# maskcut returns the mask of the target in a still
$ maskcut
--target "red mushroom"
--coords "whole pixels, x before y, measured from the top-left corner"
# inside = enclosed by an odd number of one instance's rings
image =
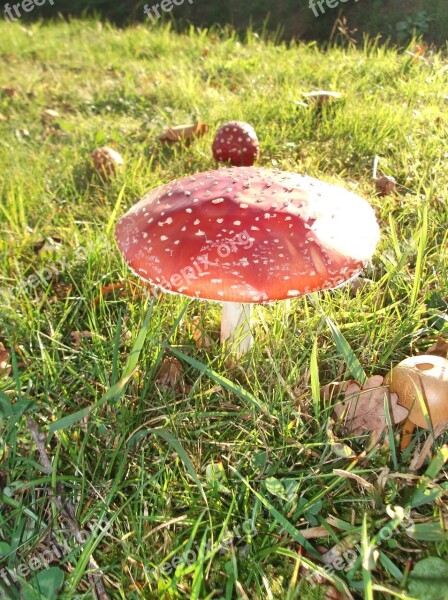
[[[214,158],[219,162],[230,162],[232,166],[252,166],[259,156],[260,149],[257,135],[253,127],[247,123],[236,121],[231,121],[220,128],[215,137],[212,147]]]
[[[234,337],[235,331],[244,321],[247,331],[252,304],[293,298],[316,291],[337,287],[358,273],[372,256],[379,239],[379,230],[373,210],[365,200],[341,188],[299,174],[258,168],[230,168],[197,174],[159,187],[151,191],[122,218],[116,227],[116,241],[127,263],[136,274],[165,290],[196,298],[224,302],[221,332],[222,341]],[[240,353],[250,348],[251,338],[240,331],[241,342],[234,342],[235,350]]]

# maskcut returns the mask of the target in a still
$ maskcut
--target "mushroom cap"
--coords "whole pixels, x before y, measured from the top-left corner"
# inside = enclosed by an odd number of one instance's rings
[[[104,146],[96,149],[92,152],[91,156],[95,170],[101,175],[111,176],[115,174],[117,168],[122,167],[124,163],[123,159],[119,153],[112,148]]]
[[[212,147],[213,157],[219,162],[230,162],[234,166],[252,166],[259,156],[260,150],[257,134],[252,126],[244,122],[238,121],[232,121],[222,125],[216,134]]]
[[[306,176],[275,170],[242,167],[223,169],[197,174],[159,187],[151,191],[120,220],[116,228],[117,243],[127,263],[136,274],[165,290],[200,299],[246,303],[259,303],[292,298],[325,289],[337,287],[358,273],[371,257],[379,240],[379,228],[372,208],[364,199],[339,187],[327,184]]]
[[[409,410],[408,419],[417,426],[428,429],[427,423],[421,405],[416,387],[420,391],[431,419],[433,427],[442,421],[448,418],[448,360],[440,356],[426,355],[420,355],[407,358],[394,367],[386,377],[384,383],[390,382],[390,391],[398,394],[398,403]]]

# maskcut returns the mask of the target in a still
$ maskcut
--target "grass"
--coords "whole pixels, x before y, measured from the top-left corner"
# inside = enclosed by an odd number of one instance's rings
[[[231,33],[199,32],[176,36],[166,28],[136,27],[120,30],[90,20],[44,26],[0,23],[1,87],[16,90],[0,97],[1,341],[10,352],[12,369],[0,379],[1,564],[16,573],[17,584],[0,589],[5,598],[39,598],[25,583],[39,575],[44,598],[56,597],[61,569],[65,579],[59,598],[93,598],[90,557],[94,556],[110,598],[323,598],[328,588],[311,584],[304,568],[322,573],[322,552],[343,543],[355,553],[331,576],[337,588],[357,598],[410,598],[411,565],[422,558],[448,559],[446,455],[441,437],[433,451],[434,460],[411,474],[409,460],[428,432],[419,430],[409,451],[399,451],[398,431],[387,431],[378,445],[368,449],[368,437],[344,436],[337,424],[331,427],[332,403],[319,403],[319,388],[339,377],[387,373],[392,363],[428,346],[446,329],[448,149],[447,57],[430,51],[420,57],[365,41],[365,48],[321,50],[314,44],[285,47],[252,35],[242,44]],[[366,275],[372,282],[355,293],[349,288],[260,307],[256,310],[254,350],[233,367],[218,342],[219,306],[171,296],[147,298],[119,256],[113,240],[114,222],[149,189],[171,179],[215,167],[210,148],[214,129],[230,117],[253,123],[262,143],[261,165],[306,173],[358,192],[374,205],[382,230],[382,242]],[[210,124],[210,133],[189,146],[162,147],[156,138],[165,125],[187,122],[198,117]],[[89,172],[89,152],[107,142],[124,155],[127,168],[108,184]],[[316,89],[331,89],[344,93],[344,102],[319,112],[298,106],[302,93]],[[93,533],[82,547],[76,542],[51,500],[52,491],[73,507],[80,528]],[[398,178],[397,194],[378,198],[372,180],[373,156],[380,155],[380,170]],[[48,562],[51,569],[17,570],[37,552],[60,547],[62,556]],[[45,435],[51,470],[43,470],[29,426],[31,417]],[[158,373],[167,356],[181,361],[177,381],[166,384]],[[192,319],[197,316],[212,345],[197,347]],[[406,532],[402,511],[409,511],[415,526]],[[318,538],[303,537],[309,527],[320,527]],[[49,119],[44,110],[55,109],[60,117]],[[128,288],[105,294],[116,283]]]

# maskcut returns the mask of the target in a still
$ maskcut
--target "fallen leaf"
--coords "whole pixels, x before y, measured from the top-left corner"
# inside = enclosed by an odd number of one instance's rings
[[[91,155],[91,158],[94,168],[101,177],[108,178],[114,176],[118,170],[124,166],[124,161],[120,154],[112,148],[104,146],[94,150]]]
[[[10,356],[10,351],[5,349],[4,345],[0,341],[0,378],[5,379],[8,377],[11,371]]]
[[[94,299],[94,304],[98,304],[101,298],[105,298],[117,291],[120,291],[119,297],[125,297],[130,294],[133,299],[136,299],[146,297],[153,295],[155,287],[148,282],[140,281],[139,284],[131,280],[118,283],[112,283],[102,287],[99,295]]]
[[[435,344],[434,344],[424,352],[420,354],[429,355],[439,356],[443,358],[448,358],[448,344],[446,340],[445,336],[439,336]]]
[[[163,387],[168,388],[175,388],[180,381],[183,373],[183,369],[182,365],[178,359],[170,357],[165,357],[157,377],[156,382]]]
[[[384,176],[373,180],[375,181],[376,191],[382,196],[386,196],[391,194],[395,190],[397,182],[394,177],[390,176]]]
[[[384,407],[384,397],[387,396],[392,423],[396,424],[404,420],[408,414],[408,410],[398,404],[398,396],[394,393],[389,393],[388,386],[383,386],[383,377],[379,376],[372,376],[367,381],[363,389],[358,383],[351,382],[345,390],[345,401],[337,404],[335,407],[335,415],[339,420],[343,419],[347,430],[356,435],[362,435],[365,430],[375,432],[384,430],[386,426],[386,419]]]
[[[42,250],[49,251],[53,253],[54,252],[60,249],[62,242],[61,238],[55,237],[48,237],[48,238],[40,240],[33,245],[33,250],[36,255],[40,254]]]
[[[330,102],[333,102],[342,98],[342,94],[337,92],[328,91],[322,90],[315,90],[308,93],[302,93],[302,96],[307,99],[313,101],[316,105],[321,106]]]
[[[334,586],[330,585],[325,595],[325,600],[348,600],[348,596],[338,591]]]
[[[209,349],[211,346],[211,337],[207,336],[200,325],[201,320],[201,316],[194,316],[191,320],[187,322],[187,328],[196,343],[198,348],[202,348]]]
[[[8,97],[12,97],[16,95],[18,90],[16,89],[18,88],[10,87],[1,87],[0,90],[0,95],[3,96]]]
[[[166,143],[174,143],[182,141],[186,141],[194,137],[199,137],[208,132],[208,125],[198,120],[196,123],[171,127],[166,127],[160,135],[159,140]]]
[[[374,487],[372,484],[365,479],[358,475],[352,472],[341,469],[333,469],[333,473],[340,476],[346,477],[346,478],[355,480],[356,482],[365,488],[370,490]]]
[[[92,338],[93,336],[92,332],[88,331],[74,331],[70,334],[73,340],[73,346],[77,348],[81,346],[81,340],[87,338]]]
[[[42,119],[45,121],[50,121],[56,119],[60,117],[59,113],[55,110],[51,109],[45,109],[42,114]]]

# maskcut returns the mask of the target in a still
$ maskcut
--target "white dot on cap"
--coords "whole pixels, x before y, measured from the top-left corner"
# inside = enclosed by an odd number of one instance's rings
[[[213,199],[212,202],[214,204],[219,204],[223,202],[224,202],[224,198],[215,198],[217,199]]]
[[[199,230],[194,234],[197,236],[204,236],[205,234],[206,233],[200,230]]]
[[[218,218],[216,219],[217,223],[222,223],[224,219],[222,218]]]
[[[233,224],[237,226],[241,225],[241,221],[237,220],[238,221],[234,221]]]
[[[160,235],[160,240],[163,241],[167,241],[168,239],[168,237],[164,235],[162,235],[161,237]]]
[[[243,209],[247,209],[248,207],[248,205],[243,203],[241,205],[240,203],[240,208]]]
[[[188,213],[192,213],[192,209],[190,208],[186,208],[186,212]]]
[[[200,220],[198,219],[197,218],[194,222],[194,225],[196,225],[200,224]]]

